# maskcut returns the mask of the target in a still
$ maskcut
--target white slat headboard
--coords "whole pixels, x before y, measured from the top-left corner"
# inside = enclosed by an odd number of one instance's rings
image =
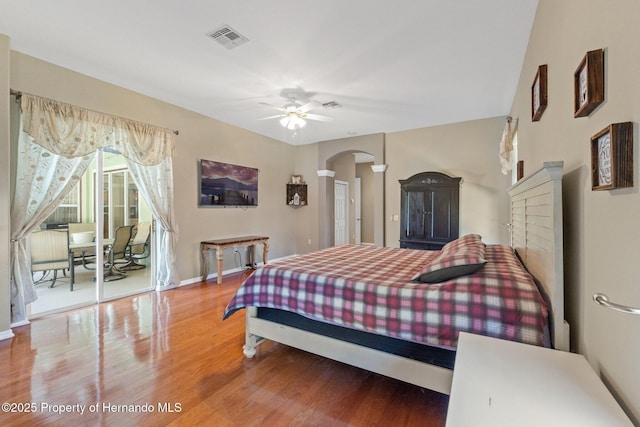
[[[552,314],[551,335],[555,349],[570,351],[569,326],[564,317],[564,284],[563,261],[562,186],[563,161],[544,162],[542,168],[521,180],[507,190],[511,198],[511,245],[518,253],[529,270],[543,286],[551,303]]]

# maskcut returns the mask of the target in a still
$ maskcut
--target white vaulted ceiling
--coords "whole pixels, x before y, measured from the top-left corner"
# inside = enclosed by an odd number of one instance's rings
[[[117,0],[103,1],[52,0],[4,1],[0,1],[0,33],[9,36],[12,49],[284,142],[301,144],[365,134],[405,130],[508,114],[514,96],[538,0],[394,0],[325,0],[321,1],[265,0]],[[312,122],[294,135],[275,120],[258,120],[275,112],[266,104],[283,105],[288,101],[280,94],[285,88],[302,88],[313,101],[339,104],[339,108],[319,108],[310,112],[332,117],[332,122]],[[226,23],[249,41],[229,50],[206,35]]]

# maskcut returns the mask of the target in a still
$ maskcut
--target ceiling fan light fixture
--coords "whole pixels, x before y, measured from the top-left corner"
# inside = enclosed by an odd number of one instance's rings
[[[288,102],[281,107],[263,102],[259,103],[274,109],[278,110],[280,114],[261,118],[258,120],[264,120],[278,118],[280,125],[286,129],[295,131],[306,126],[308,120],[315,120],[325,122],[330,122],[333,118],[317,114],[309,113],[311,111],[322,106],[320,102],[312,100],[308,100],[308,94],[300,90],[283,89],[280,95],[288,97]]]
[[[285,117],[280,120],[280,124],[290,130],[293,130],[302,128],[306,125],[306,121],[295,114],[291,114]]]

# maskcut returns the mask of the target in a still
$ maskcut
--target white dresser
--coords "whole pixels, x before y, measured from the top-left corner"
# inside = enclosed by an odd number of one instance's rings
[[[593,426],[613,427],[618,426],[632,426],[631,422],[582,355],[465,333],[461,333],[458,345],[451,392],[446,423],[447,427],[465,427],[578,426],[582,427]]]

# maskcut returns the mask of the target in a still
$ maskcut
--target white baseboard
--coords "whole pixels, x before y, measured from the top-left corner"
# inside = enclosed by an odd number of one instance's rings
[[[9,327],[13,328],[30,324],[30,323],[29,319],[24,319],[19,321],[11,323]]]
[[[10,339],[11,338],[15,336],[11,329],[3,331],[0,332],[0,340]]]
[[[202,277],[198,276],[190,279],[181,280],[177,287],[179,287],[197,283],[202,281]],[[244,270],[243,268],[232,268],[234,269],[223,270],[223,276],[226,275],[235,273],[240,272]],[[293,257],[299,254],[294,254],[292,255],[286,256],[271,260],[269,261],[272,262],[282,260]],[[207,276],[207,280],[213,279],[217,279],[218,273],[212,273]],[[257,263],[258,267],[265,264],[261,263]]]
[[[201,282],[203,277],[199,276],[193,278],[182,280],[178,286],[179,287],[189,285],[195,283]],[[229,274],[231,274],[239,272],[243,270],[242,268],[233,268],[235,269],[224,270],[223,272],[223,276]],[[217,279],[218,275],[217,273],[212,273],[207,276],[206,280],[215,279]]]

